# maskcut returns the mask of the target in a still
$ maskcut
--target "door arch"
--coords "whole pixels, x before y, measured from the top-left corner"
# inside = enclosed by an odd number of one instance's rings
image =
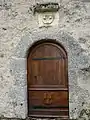
[[[67,53],[63,46],[59,43],[53,40],[44,40],[37,42],[34,44],[32,46],[29,51],[30,51],[28,55],[27,62],[27,70],[28,96],[28,115],[31,116],[41,116],[45,117],[48,116],[57,117],[68,118],[69,107],[68,86],[68,72]]]

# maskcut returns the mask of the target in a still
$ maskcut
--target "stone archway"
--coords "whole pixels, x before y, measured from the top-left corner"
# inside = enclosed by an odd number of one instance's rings
[[[22,111],[17,113],[18,116],[23,116],[21,117],[26,118],[27,116],[28,111],[27,104],[27,83],[26,85],[27,79],[27,56],[30,50],[28,49],[31,48],[34,44],[36,42],[38,42],[38,40],[45,40],[50,39],[52,42],[53,38],[56,42],[59,42],[64,46],[67,51],[68,55],[68,74],[69,92],[69,110],[70,118],[74,118],[73,117],[75,113],[76,117],[77,117],[80,111],[82,103],[83,103],[84,99],[81,99],[81,94],[85,94],[86,97],[88,93],[88,90],[87,92],[81,88],[78,84],[78,75],[80,78],[81,69],[85,68],[84,67],[88,68],[87,67],[89,56],[87,56],[84,54],[83,53],[82,48],[78,42],[72,37],[68,34],[63,31],[59,31],[58,29],[55,29],[54,32],[50,29],[49,28],[47,33],[47,31],[40,30],[42,31],[34,31],[31,33],[29,33],[22,37],[13,51],[13,54],[10,60],[9,65],[11,73],[11,76],[13,76],[13,80],[16,82],[17,81],[23,84],[16,85],[16,90],[18,91],[19,89],[19,92],[17,92],[17,96],[19,96],[22,98],[21,101],[18,101],[16,98],[15,102],[16,102],[19,104],[23,103],[23,105],[18,107]],[[80,96],[77,95],[77,91],[79,91],[80,95]],[[78,51],[79,52],[81,53],[79,57],[78,55]],[[9,88],[15,90],[13,89],[15,88],[11,87]],[[75,101],[77,97],[77,102],[75,102]],[[84,62],[83,60],[84,57]],[[10,93],[11,95],[11,92]],[[22,113],[24,114],[21,114]]]

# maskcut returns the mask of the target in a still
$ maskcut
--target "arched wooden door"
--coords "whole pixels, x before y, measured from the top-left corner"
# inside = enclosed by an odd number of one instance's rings
[[[63,47],[53,42],[48,41],[47,43],[47,41],[39,44],[38,44],[35,46],[33,48],[30,52],[28,56],[27,62],[28,78],[28,110],[29,116],[34,116],[39,117],[37,116],[44,117],[57,117],[68,118],[68,113],[69,109],[68,102],[68,81],[67,62],[67,54]]]

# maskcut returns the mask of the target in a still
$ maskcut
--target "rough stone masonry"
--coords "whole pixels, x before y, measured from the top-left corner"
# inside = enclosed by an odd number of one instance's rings
[[[0,0],[0,119],[14,118],[17,119],[26,119],[27,117],[27,76],[26,78],[27,73],[26,64],[27,56],[27,52],[31,45],[36,41],[47,38],[50,39],[55,39],[63,44],[63,45],[66,49],[68,53],[68,67],[69,89],[69,111],[70,119],[85,120],[90,120],[90,0]],[[52,2],[57,3],[60,5],[59,14],[59,22],[58,26],[46,27],[44,27],[40,28],[37,21],[37,17],[33,12],[33,8],[37,3],[41,4],[47,2]]]

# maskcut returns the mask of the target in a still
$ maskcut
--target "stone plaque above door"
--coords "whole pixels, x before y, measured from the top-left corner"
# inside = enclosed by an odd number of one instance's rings
[[[37,15],[37,17],[38,21],[37,19],[39,27],[44,27],[57,26],[59,22],[59,15],[58,11],[59,9],[59,5],[56,3],[49,3],[45,4],[39,4],[35,7],[34,11]]]

